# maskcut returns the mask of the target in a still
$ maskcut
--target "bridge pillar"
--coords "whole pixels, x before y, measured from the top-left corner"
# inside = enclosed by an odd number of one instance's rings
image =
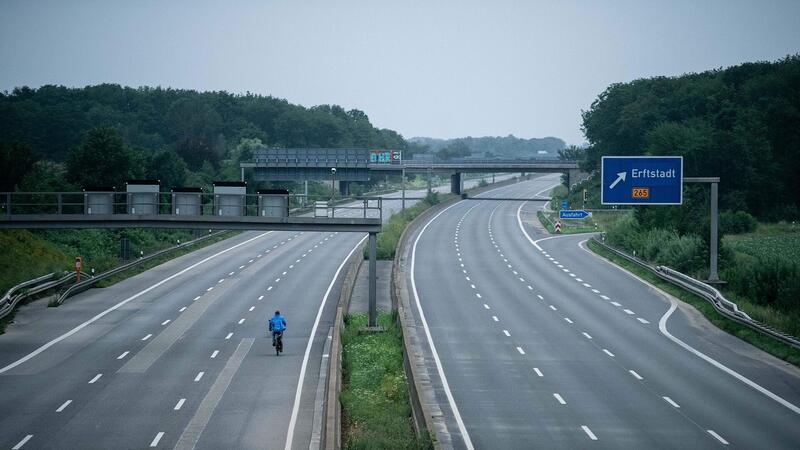
[[[340,196],[344,197],[348,197],[350,195],[349,190],[349,183],[348,181],[338,180]]]
[[[462,182],[461,184],[462,175],[459,171],[451,175],[451,193],[458,195],[461,195],[462,191]]]

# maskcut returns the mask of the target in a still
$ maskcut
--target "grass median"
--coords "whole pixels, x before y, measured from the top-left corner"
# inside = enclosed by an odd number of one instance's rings
[[[343,385],[340,399],[342,406],[342,436],[343,448],[352,449],[388,448],[395,449],[432,449],[432,444],[424,432],[422,439],[416,436],[413,425],[407,381],[403,367],[403,344],[401,330],[392,314],[381,313],[378,317],[378,324],[386,329],[382,332],[360,332],[361,328],[367,325],[367,314],[349,314],[345,319],[346,326],[342,333],[343,353]]]
[[[682,301],[691,305],[699,311],[713,324],[720,329],[741,339],[778,358],[800,367],[800,350],[762,334],[728,318],[717,312],[708,301],[689,292],[663,280],[650,272],[614,254],[590,239],[587,244],[592,251],[608,260],[629,271]]]

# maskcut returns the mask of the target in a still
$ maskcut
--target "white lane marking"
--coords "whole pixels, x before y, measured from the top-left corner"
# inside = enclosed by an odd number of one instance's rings
[[[554,264],[558,265],[561,263],[558,261],[553,261]]]
[[[471,281],[470,277],[469,276],[465,276],[465,278],[467,281]]]
[[[587,283],[582,283],[582,285],[588,288],[591,288],[591,285]]]
[[[238,269],[242,269],[246,266],[243,265],[241,267],[240,265]]]
[[[220,353],[218,352],[220,351],[216,350],[212,353],[210,358],[216,358],[216,356]]]
[[[236,272],[231,272],[227,275],[229,276],[233,276],[235,273]]]
[[[298,259],[294,262],[297,263],[298,263],[302,260]]]
[[[558,310],[557,309],[555,306],[551,305],[549,305],[550,309],[554,311]]]
[[[14,450],[18,450],[28,442],[33,436],[32,434],[28,434],[11,449]]]
[[[160,324],[163,326],[166,325],[172,320],[168,319],[166,320]]]
[[[229,332],[225,338],[225,340],[229,340],[232,337],[233,333],[234,332]]]
[[[533,287],[529,285],[526,287],[530,290],[533,290]]]
[[[257,258],[261,258],[262,256],[262,254],[258,254],[257,257]]]
[[[710,429],[706,430],[706,431],[719,441],[721,443],[725,445],[729,445],[729,442],[727,441],[714,431]]]
[[[281,275],[284,275],[284,277],[287,273],[287,271],[285,271],[281,273],[283,274]]]
[[[271,291],[273,287],[274,286],[268,286],[267,291]]]
[[[207,292],[211,292],[209,291],[213,290],[214,287],[213,286],[208,288],[207,287]]]
[[[497,316],[492,316],[492,319],[496,322],[500,321],[499,320]]]
[[[459,411],[452,394],[433,340],[422,308],[415,281],[415,271],[416,251],[419,240],[429,225],[440,216],[451,208],[460,203],[454,203],[441,211],[425,224],[417,236],[412,247],[411,258],[411,267],[410,267],[412,291],[419,314],[433,358],[437,368],[438,375],[442,381],[442,385],[457,424],[460,433],[465,445],[468,450],[473,450],[474,448]],[[287,445],[285,450],[291,450],[291,446]]]
[[[465,270],[463,269],[462,269],[462,272],[465,274],[469,273]]]
[[[623,311],[627,314],[629,315],[633,315],[635,314],[632,310],[628,309],[624,309]]]
[[[576,275],[574,273],[570,273],[568,274],[572,277],[576,277]],[[578,280],[577,277],[576,280]]]
[[[665,396],[661,397],[668,403],[672,406],[676,408],[680,408],[680,406],[674,401],[669,397]]]
[[[581,428],[589,437],[592,440],[598,440],[596,436],[594,434],[587,426],[583,425],[582,424]]]
[[[577,278],[576,276],[575,281],[578,282],[582,282],[584,281],[580,278]]]
[[[194,382],[199,382],[202,378],[203,377],[205,372],[204,371],[200,371],[196,376],[194,379]]]
[[[534,367],[533,369],[536,374],[540,377],[543,377],[543,374],[538,368]]]
[[[569,323],[571,324],[575,323],[572,320],[567,317],[565,317],[564,320]]]
[[[293,269],[294,267],[293,263],[292,265],[289,265],[289,269]]]
[[[508,337],[510,337],[511,336],[509,332],[506,330],[502,330],[503,333]]]
[[[525,354],[524,350],[520,347],[518,347],[520,346],[516,347],[517,351],[522,355],[526,355]]]
[[[99,373],[88,382],[88,384],[93,384],[99,380],[102,376],[102,373]]]
[[[518,272],[516,270],[512,270],[512,271],[514,275],[518,275]]]
[[[491,307],[487,304],[485,304],[483,305],[485,309],[489,310],[490,308]]]
[[[513,266],[509,264],[508,265],[507,263],[507,266],[510,270]]]
[[[524,283],[525,282],[524,278],[521,278],[520,276],[519,280]]]
[[[592,339],[592,336],[585,332],[582,332],[583,335],[588,339]]]
[[[264,295],[260,295],[258,298],[259,301],[263,299],[264,297]]]
[[[202,297],[200,296],[198,296],[194,298],[193,301],[196,301]]]
[[[176,411],[181,409],[186,400],[185,398],[181,398],[176,404],[173,409],[176,410]]]
[[[557,268],[558,267],[563,269],[565,267],[563,265],[559,264],[557,264]]]
[[[313,342],[321,317],[324,308],[331,291],[341,271],[345,264],[361,244],[366,240],[368,236],[364,236],[350,251],[342,261],[334,274],[332,279],[323,297],[308,339],[302,363],[296,390],[285,446],[285,450],[291,450],[292,446],[295,428],[299,411],[300,401],[302,393],[303,383]],[[413,255],[412,257],[412,274],[413,272]]]
[[[470,285],[472,289],[476,289],[476,286],[473,284]]]
[[[239,324],[240,324],[244,323],[245,319],[246,318],[243,318],[239,320],[238,323]]]
[[[482,298],[481,294],[477,293],[476,292],[476,297],[478,298]]]
[[[252,263],[254,262],[254,259],[251,259],[247,262]]]
[[[255,309],[255,306],[251,306],[248,311],[251,312]]]
[[[611,304],[617,307],[621,307],[621,304],[617,302],[611,302]]]
[[[610,300],[610,298],[608,296],[604,295],[600,295],[601,298],[605,300]]]
[[[148,340],[151,336],[152,338],[152,334],[148,334],[145,336],[140,340],[144,341]]]
[[[155,437],[152,441],[150,445],[150,447],[157,447],[158,444],[165,433],[163,432],[158,432]]]
[[[638,373],[633,370],[629,370],[629,373],[633,376],[639,380],[640,380],[644,379]]]
[[[552,257],[548,257],[549,260],[552,261],[555,259]]]
[[[606,349],[603,349],[603,352],[607,354],[609,356],[614,357],[615,355],[613,353]]]
[[[537,294],[537,296],[540,300],[544,300],[543,296],[539,294]]]
[[[280,282],[281,279],[279,278],[277,278],[273,281],[276,283]]]
[[[186,310],[188,308],[185,306],[181,308],[180,307],[179,312],[182,312]]]
[[[592,288],[594,289],[591,289],[593,293],[599,294],[600,292],[599,290]]]
[[[305,253],[304,252],[301,256],[301,258],[305,258],[307,254]]]
[[[121,359],[125,358],[130,352],[128,351],[124,351],[123,353],[119,355],[116,359],[120,360]]]
[[[566,405],[566,401],[557,393],[554,393],[553,395],[560,404],[565,405]]]
[[[562,268],[564,269],[560,269],[564,272],[570,273],[569,272],[569,270],[565,268]]]
[[[643,324],[649,324],[650,322],[643,318],[639,317],[636,319]]]
[[[55,412],[59,413],[63,411],[67,406],[72,403],[72,400],[66,400],[58,409],[57,408]]]
[[[666,324],[668,320],[677,308],[677,301],[671,296],[665,293],[659,288],[628,271],[611,263],[587,249],[583,244],[587,241],[581,241],[578,245],[582,249],[594,257],[615,268],[627,274],[631,277],[662,294],[670,303],[670,307],[659,320],[659,329],[661,333],[684,349],[736,379],[797,414],[800,414],[800,407],[797,406],[759,385],[746,377],[731,369],[692,347],[674,336],[667,329]]]

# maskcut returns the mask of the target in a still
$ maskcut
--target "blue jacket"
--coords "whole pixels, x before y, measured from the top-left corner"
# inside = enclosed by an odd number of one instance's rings
[[[274,315],[269,321],[269,331],[278,332],[283,332],[286,328],[286,322],[282,315]]]

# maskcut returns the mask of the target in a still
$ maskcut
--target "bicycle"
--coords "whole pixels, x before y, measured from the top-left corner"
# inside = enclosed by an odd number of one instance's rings
[[[276,356],[279,356],[283,351],[283,347],[282,338],[283,332],[281,331],[279,332],[273,332],[273,341],[276,352]]]

